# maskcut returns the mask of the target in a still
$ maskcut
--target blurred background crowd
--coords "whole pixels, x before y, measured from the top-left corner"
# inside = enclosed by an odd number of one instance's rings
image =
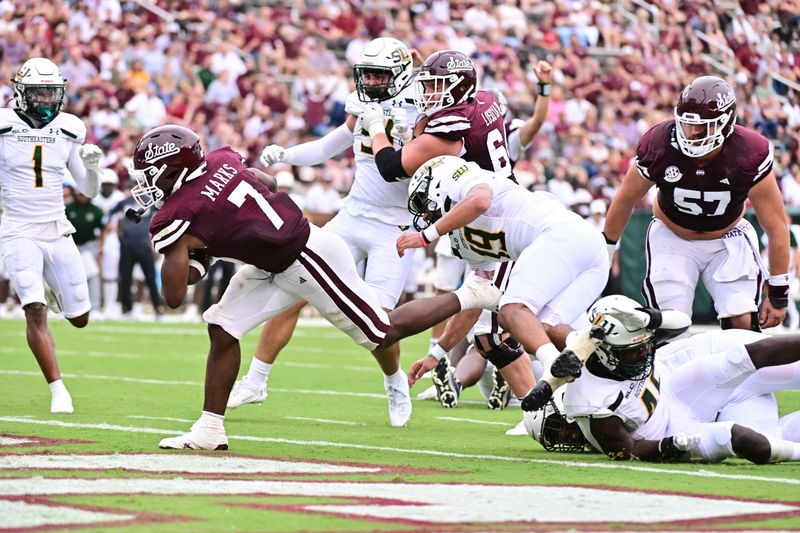
[[[256,166],[261,149],[271,143],[289,146],[319,137],[344,122],[344,100],[353,87],[351,69],[365,43],[378,36],[394,36],[418,51],[423,59],[436,50],[456,49],[472,57],[479,71],[480,88],[497,88],[506,95],[512,116],[526,119],[532,114],[536,93],[533,67],[540,58],[552,63],[554,76],[548,120],[514,171],[521,185],[550,191],[581,214],[602,216],[600,205],[609,203],[631,160],[638,139],[649,127],[670,116],[680,89],[699,74],[714,73],[724,76],[737,88],[739,122],[764,134],[775,143],[775,170],[788,207],[800,206],[800,0],[683,1],[679,0],[562,1],[526,0],[405,0],[389,1],[301,0],[292,2],[229,0],[120,1],[116,0],[1,0],[0,5],[0,76],[7,81],[26,58],[42,55],[59,64],[68,81],[66,110],[83,118],[89,130],[87,141],[100,145],[105,155],[101,165],[115,171],[120,189],[127,188],[127,165],[135,142],[144,131],[167,122],[184,124],[198,132],[211,149],[230,144]],[[351,152],[315,168],[280,168],[280,181],[318,224],[334,215],[354,176],[354,165]],[[0,85],[0,95],[7,106],[13,104],[11,83]]]

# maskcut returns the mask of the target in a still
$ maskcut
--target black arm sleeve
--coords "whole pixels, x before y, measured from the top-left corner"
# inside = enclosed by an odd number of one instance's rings
[[[401,159],[402,150],[395,150],[390,147],[385,147],[378,152],[375,156],[376,165],[383,179],[388,182],[394,182],[409,177],[402,165]]]

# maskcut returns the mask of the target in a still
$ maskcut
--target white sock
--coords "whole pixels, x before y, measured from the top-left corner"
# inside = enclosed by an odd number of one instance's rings
[[[800,411],[796,411],[779,418],[779,426],[782,437],[786,440],[796,442],[800,442]]]
[[[68,393],[67,389],[63,383],[62,379],[58,379],[48,384],[51,391],[51,395],[55,395],[57,393],[63,392]]]
[[[384,380],[386,384],[397,385],[398,383],[406,380],[405,374],[401,368],[398,369],[394,374],[390,375],[384,375]]]
[[[249,371],[245,378],[246,381],[256,386],[260,387],[266,383],[269,374],[273,365],[269,363],[265,363],[259,360],[254,356],[251,361]]]
[[[769,442],[771,450],[770,453],[770,462],[791,461],[800,461],[800,443],[793,442],[769,436],[766,436]]]
[[[558,356],[560,353],[558,349],[552,343],[548,343],[541,346],[536,350],[535,356],[544,366],[547,369],[549,369],[553,362]],[[545,371],[549,373],[549,370]]]
[[[214,413],[206,411],[202,411],[201,416],[198,421],[199,425],[206,428],[211,429],[215,429],[224,431],[224,415],[221,415]]]

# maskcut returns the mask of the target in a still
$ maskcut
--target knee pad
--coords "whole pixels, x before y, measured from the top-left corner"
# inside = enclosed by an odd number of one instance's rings
[[[520,357],[525,353],[518,341],[509,335],[503,340],[499,334],[485,334],[475,336],[475,347],[481,355],[493,364],[496,368],[501,369],[509,365]]]
[[[757,312],[751,312],[750,315],[751,321],[749,330],[757,332],[761,332],[758,314]],[[731,317],[725,317],[720,319],[720,325],[721,329],[725,330],[730,329],[734,329],[732,322]]]

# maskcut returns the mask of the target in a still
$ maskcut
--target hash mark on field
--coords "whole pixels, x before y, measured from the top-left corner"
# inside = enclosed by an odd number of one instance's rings
[[[189,423],[193,423],[197,420],[169,417],[156,417],[150,416],[132,415],[128,415],[127,418],[138,419],[150,420],[169,421],[182,422]]]
[[[471,423],[489,425],[498,425],[507,427],[510,423],[504,422],[488,421],[475,419],[454,417],[444,416],[437,416],[436,419],[448,421],[466,422]]]
[[[626,470],[673,476],[680,475],[705,478],[752,481],[793,485],[800,485],[800,479],[718,473],[703,469],[695,470],[678,470],[660,467],[650,467],[609,462],[592,462],[549,459],[538,459],[508,456],[481,454],[470,454],[424,449],[412,449],[326,441],[314,441],[240,435],[228,435],[229,440],[237,440],[295,445],[299,446],[344,448],[447,457],[466,459],[503,461],[536,464],[545,464],[605,470]],[[41,420],[23,417],[0,416],[0,422],[27,424],[72,428],[164,435],[178,435],[181,431],[171,431],[159,428],[124,426],[103,423],[97,424],[84,424],[54,420]]]
[[[304,417],[289,416],[285,416],[284,419],[293,420],[308,421],[325,423],[334,424],[354,426],[359,425],[366,425],[365,423],[337,420],[316,418]]]

